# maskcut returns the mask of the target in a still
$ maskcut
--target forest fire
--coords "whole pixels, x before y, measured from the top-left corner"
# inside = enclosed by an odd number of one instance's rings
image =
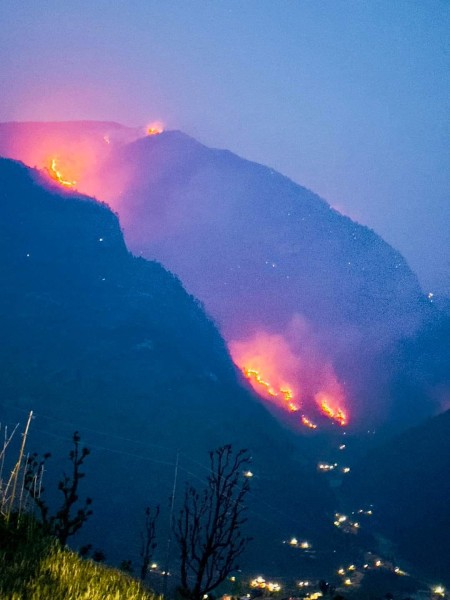
[[[27,165],[38,169],[45,175],[45,179],[68,190],[74,190],[109,203],[114,210],[118,210],[118,199],[134,175],[131,168],[115,164],[113,169],[109,162],[114,155],[115,150],[150,135],[154,136],[164,132],[163,122],[154,120],[141,127],[126,127],[107,122],[89,122],[17,123],[4,126],[4,134],[0,138],[0,150],[3,157],[22,161]],[[104,170],[108,169],[108,176],[105,176]]]
[[[48,170],[50,177],[56,181],[61,185],[65,187],[75,187],[77,182],[74,180],[70,180],[65,177],[62,173],[60,169],[61,169],[57,162],[57,158],[52,158],[50,166]]]
[[[311,429],[317,429],[317,425],[315,424],[309,419],[304,415],[302,415],[301,422],[302,420],[302,424]]]
[[[290,413],[296,413],[300,408],[299,392],[292,384],[295,379],[295,374],[300,366],[298,358],[292,353],[288,345],[282,336],[275,334],[268,334],[259,331],[251,340],[230,342],[229,346],[234,361],[244,374],[258,395]]]
[[[300,406],[293,401],[294,394],[290,387],[282,387],[275,389],[269,382],[265,380],[257,370],[244,367],[243,372],[247,379],[251,382],[253,387],[257,393],[261,394],[261,390],[257,386],[261,386],[268,395],[273,398],[281,398],[285,400],[284,408],[291,413],[295,413],[300,410]],[[302,414],[300,421],[304,426],[314,430],[317,429],[317,425],[312,422],[307,416]]]
[[[276,389],[267,381],[263,378],[258,370],[244,367],[243,371],[246,377],[252,384],[255,390],[261,394],[261,390],[257,386],[261,386],[268,395],[274,398],[280,398],[284,399],[286,409],[290,412],[296,412],[300,409],[293,401],[293,392],[290,387],[280,387]]]
[[[164,130],[164,126],[161,122],[157,121],[150,124],[146,127],[146,132],[148,136],[152,136],[161,134]]]
[[[342,426],[346,425],[348,421],[347,416],[343,409],[339,407],[334,408],[331,406],[332,400],[327,394],[320,393],[315,396],[316,401],[320,408],[323,414],[330,418],[332,420],[338,423]]]
[[[319,428],[326,418],[336,425],[346,426],[349,420],[344,390],[327,355],[328,340],[319,337],[303,316],[295,314],[279,333],[260,329],[238,341],[227,340],[234,361],[244,374],[255,391],[262,399],[275,405],[284,412],[292,423],[313,431]],[[100,198],[120,213],[122,223],[126,226],[134,222],[130,209],[123,201],[123,193],[133,180],[134,170],[127,165],[123,166],[114,161],[114,150],[145,136],[155,136],[165,131],[162,121],[153,120],[144,127],[133,129],[113,126],[109,124],[55,124],[48,130],[39,124],[26,125],[12,138],[7,154],[43,169],[49,180],[68,190],[75,190],[89,196]],[[129,226],[136,239],[136,228]]]
[[[295,352],[287,337],[261,331],[248,340],[230,343],[229,347],[234,361],[241,370],[259,396],[294,416],[299,412],[295,422],[314,431],[319,426],[306,414],[310,411],[329,419],[334,423],[344,426],[348,423],[347,413],[341,408],[344,398],[342,389],[328,363],[319,361],[317,352],[306,353],[304,348],[301,352]]]

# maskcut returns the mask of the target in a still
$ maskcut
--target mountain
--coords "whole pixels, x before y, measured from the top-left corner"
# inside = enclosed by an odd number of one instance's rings
[[[337,442],[344,433],[335,417],[329,429],[315,404],[324,395],[331,408],[344,407],[355,430],[387,422],[404,428],[433,412],[448,399],[450,330],[447,308],[424,296],[404,259],[373,232],[342,216],[314,194],[264,166],[253,164],[225,151],[207,148],[178,131],[146,136],[145,131],[110,123],[0,124],[0,152],[38,166],[40,173],[3,159],[0,165],[0,274],[2,278],[0,374],[3,416],[9,424],[24,419],[30,408],[37,412],[29,445],[54,453],[52,478],[64,462],[56,458],[67,453],[73,429],[79,429],[92,452],[84,486],[95,501],[95,519],[88,523],[79,541],[95,541],[116,561],[137,553],[140,512],[149,503],[163,502],[162,522],[168,523],[167,500],[171,493],[178,450],[181,478],[176,496],[178,507],[184,478],[204,483],[207,450],[227,442],[251,448],[255,470],[249,525],[255,541],[244,562],[249,570],[321,576],[367,546],[332,527],[334,511],[340,508],[339,480],[331,479],[331,488],[316,472],[316,461],[341,456]],[[355,472],[348,494],[349,508],[376,500],[380,531],[399,544],[400,553],[418,565],[407,530],[426,503],[406,513],[400,536],[394,531],[403,516],[385,500],[383,475],[374,452]],[[281,426],[261,406],[237,372],[228,352],[242,369],[258,358],[262,383],[251,381],[273,413],[292,428],[306,414],[320,425],[316,432],[302,427],[302,437]],[[440,536],[440,561],[425,557],[422,570],[438,575],[447,568],[448,549]],[[281,542],[293,536],[311,540],[316,553],[305,556]],[[434,520],[426,521],[428,530],[438,534],[446,519],[437,501],[447,490],[439,488]],[[368,442],[357,434],[347,436],[354,462]],[[126,246],[116,216],[107,206],[82,195],[87,190],[117,211],[125,234]],[[389,482],[402,482],[402,462],[389,472]],[[303,403],[300,412],[283,413],[288,401]],[[382,455],[385,466],[395,454],[394,441]],[[379,487],[366,480],[372,469]],[[444,480],[449,470],[445,462],[439,470]],[[413,445],[405,445],[405,458]],[[426,531],[419,534],[430,544]]]
[[[301,565],[306,575],[333,568],[337,559],[331,549],[343,544],[330,523],[336,499],[317,471],[305,438],[299,438],[282,428],[242,383],[217,329],[196,300],[185,292],[179,281],[159,264],[131,255],[125,246],[118,220],[106,205],[48,183],[42,175],[14,161],[0,159],[0,318],[2,343],[0,349],[1,425],[23,424],[31,408],[35,413],[26,451],[53,452],[45,473],[45,489],[54,490],[62,468],[66,469],[72,431],[78,430],[91,453],[86,462],[80,495],[94,498],[94,514],[74,543],[91,542],[103,549],[111,561],[138,557],[144,506],[162,504],[157,561],[165,560],[168,512],[178,452],[179,464],[175,508],[179,509],[185,479],[202,486],[208,471],[207,451],[229,442],[236,448],[248,447],[252,454],[252,486],[248,530],[255,539],[243,561],[248,569],[295,573]],[[317,562],[281,543],[293,535],[307,538],[316,547],[324,549]],[[17,456],[9,449],[10,461]]]
[[[439,311],[422,290],[402,256],[372,231],[339,214],[318,196],[269,168],[245,160],[227,151],[208,148],[181,132],[169,131],[156,135],[110,123],[84,122],[76,123],[17,123],[0,125],[0,153],[42,167],[54,177],[50,162],[54,159],[69,184],[107,202],[119,214],[128,247],[137,255],[157,260],[181,279],[185,288],[203,303],[207,312],[218,325],[239,368],[257,372],[277,393],[271,394],[253,378],[252,384],[270,406],[288,409],[282,390],[288,388],[295,401],[286,413],[286,421],[298,428],[299,414],[288,414],[292,407],[301,406],[304,415],[318,421],[322,410],[337,422],[341,413],[351,425],[360,429],[394,420],[403,428],[438,410],[443,390],[450,389],[448,374],[410,381],[416,394],[405,410],[404,393],[396,384],[398,373],[393,370],[405,345],[437,317]],[[418,346],[411,364],[422,360],[422,352]]]
[[[168,132],[161,135],[143,138],[121,147],[111,155],[101,171],[101,179],[106,180],[115,173],[127,173],[127,179],[119,198],[108,192],[104,198],[119,212],[128,245],[136,253],[159,260],[180,277],[187,289],[198,297],[219,325],[239,366],[246,360],[239,356],[261,351],[258,336],[272,347],[280,337],[288,348],[269,360],[298,393],[309,412],[317,396],[323,393],[341,403],[350,412],[350,422],[361,427],[393,417],[401,421],[412,417],[413,412],[396,411],[396,398],[390,394],[390,381],[378,366],[378,361],[395,355],[397,342],[414,334],[434,310],[402,256],[372,231],[341,215],[316,195],[268,168],[242,159],[227,151],[210,149],[179,132]],[[435,399],[428,391],[415,408],[420,416],[432,410]],[[293,356],[294,368],[286,368],[288,352]]]
[[[450,495],[450,409],[443,413],[405,432],[370,452],[359,465],[354,467],[350,476],[346,481],[345,491],[350,503],[373,503],[377,529],[395,545],[393,551],[412,564],[416,572],[450,584],[450,517],[448,509],[448,499]]]

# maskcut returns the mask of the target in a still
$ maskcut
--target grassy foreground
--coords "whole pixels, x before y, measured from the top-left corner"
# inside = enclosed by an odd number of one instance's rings
[[[0,529],[0,600],[156,600],[156,596],[144,588],[140,582],[120,571],[81,557],[67,548],[63,548],[54,540],[45,537],[35,531],[30,534],[29,528],[25,536],[23,528],[7,527],[3,523]]]

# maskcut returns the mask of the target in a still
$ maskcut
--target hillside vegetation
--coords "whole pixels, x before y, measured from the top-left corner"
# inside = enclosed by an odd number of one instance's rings
[[[120,571],[81,557],[67,548],[62,548],[57,541],[42,534],[37,523],[31,517],[23,515],[19,525],[15,519],[7,525],[3,515],[0,519],[0,595],[3,600],[89,600],[152,600],[156,597],[137,581]]]

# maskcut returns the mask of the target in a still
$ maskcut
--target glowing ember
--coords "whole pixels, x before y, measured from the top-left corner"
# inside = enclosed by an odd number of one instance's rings
[[[77,182],[72,180],[66,179],[57,165],[57,159],[53,158],[49,169],[49,173],[52,178],[60,184],[66,187],[74,187]]]
[[[301,420],[303,425],[304,425],[309,428],[314,429],[318,428],[317,427],[317,425],[316,425],[312,422],[304,415],[302,415]]]

